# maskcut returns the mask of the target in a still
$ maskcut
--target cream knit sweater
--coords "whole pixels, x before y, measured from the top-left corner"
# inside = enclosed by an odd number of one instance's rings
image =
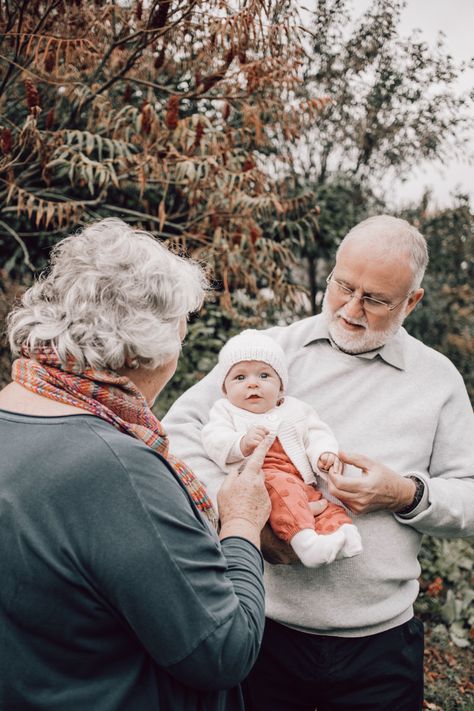
[[[217,401],[211,409],[208,422],[202,429],[202,441],[208,456],[224,471],[229,470],[230,465],[240,464],[244,458],[240,449],[240,441],[251,426],[262,426],[267,428],[271,434],[278,437],[284,450],[307,484],[315,481],[315,471],[324,477],[325,473],[317,469],[318,459],[323,452],[338,452],[337,441],[329,428],[317,415],[314,409],[302,401],[286,396],[282,404],[264,413],[253,413],[237,407],[224,398]]]

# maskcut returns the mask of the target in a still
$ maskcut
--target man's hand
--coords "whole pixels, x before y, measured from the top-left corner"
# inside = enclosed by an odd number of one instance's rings
[[[240,447],[242,454],[246,457],[253,453],[253,452],[260,442],[264,440],[269,433],[269,431],[265,427],[259,426],[254,426],[248,429],[247,434],[243,436],[240,442]]]
[[[268,522],[261,531],[261,549],[264,559],[271,564],[291,564],[300,561],[291,547],[274,533]],[[326,509],[328,502],[324,499],[317,500],[308,504],[315,517],[320,514]]]
[[[328,471],[329,493],[336,497],[355,513],[365,513],[377,510],[386,510],[397,512],[410,504],[413,499],[416,487],[413,481],[404,477],[385,466],[362,455],[339,452],[339,457],[342,462],[356,466],[362,470],[362,477],[349,478],[332,470]]]

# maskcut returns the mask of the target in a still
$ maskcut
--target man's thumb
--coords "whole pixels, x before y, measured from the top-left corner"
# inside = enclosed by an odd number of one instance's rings
[[[352,453],[346,453],[340,451],[338,454],[340,460],[344,463],[352,465],[361,469],[366,472],[374,462],[370,458],[360,454]]]

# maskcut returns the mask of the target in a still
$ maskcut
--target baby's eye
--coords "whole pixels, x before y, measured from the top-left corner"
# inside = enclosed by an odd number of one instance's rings
[[[240,374],[235,377],[236,380],[240,381],[244,380],[245,376],[242,374]]]
[[[260,375],[260,378],[265,379],[271,376],[270,375],[270,374],[266,372],[262,372]]]

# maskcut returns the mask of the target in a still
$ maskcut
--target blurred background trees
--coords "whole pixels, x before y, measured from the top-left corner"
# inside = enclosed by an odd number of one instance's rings
[[[290,3],[250,0],[233,6],[220,0],[183,0],[143,2],[16,0],[1,3],[0,90],[2,97],[0,139],[0,234],[5,270],[14,274],[43,267],[48,247],[63,234],[86,222],[113,214],[153,232],[156,236],[206,262],[217,283],[223,305],[231,311],[242,290],[258,302],[262,286],[271,284],[276,305],[294,299],[298,290],[290,278],[293,255],[292,236],[285,233],[284,224],[289,214],[293,223],[303,219],[309,230],[315,223],[315,195],[287,192],[284,177],[267,169],[265,156],[279,144],[296,140],[304,127],[313,124],[326,100],[307,94],[297,99],[294,88],[301,83],[302,45]]]
[[[354,4],[346,0],[320,0],[309,5],[311,9],[304,15],[306,58],[303,83],[297,88],[303,92],[317,91],[332,98],[323,108],[320,119],[303,132],[295,150],[291,147],[291,164],[298,184],[315,192],[321,212],[316,240],[305,243],[304,256],[307,260],[313,310],[317,310],[317,296],[324,283],[325,270],[318,280],[318,260],[326,258],[351,226],[368,215],[382,210],[389,177],[404,178],[420,161],[429,160],[439,164],[462,154],[472,128],[471,99],[455,90],[456,81],[466,67],[456,65],[440,38],[433,51],[414,30],[407,38],[401,34],[400,21],[404,3],[396,0],[374,0],[359,18],[354,19]],[[374,189],[380,200],[374,200]]]

